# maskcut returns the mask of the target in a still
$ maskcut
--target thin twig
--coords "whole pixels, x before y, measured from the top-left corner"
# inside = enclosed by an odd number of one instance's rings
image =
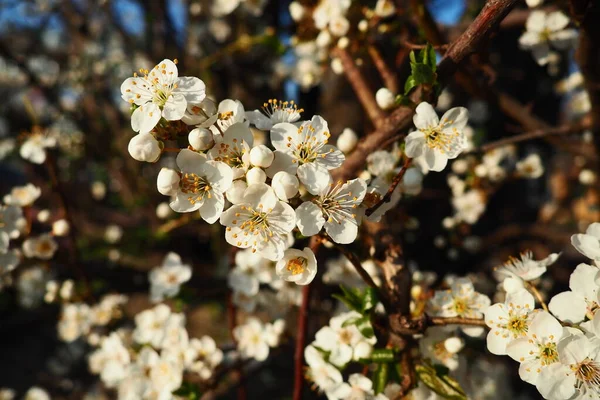
[[[367,271],[363,268],[359,259],[358,260],[358,256],[344,246],[336,243],[332,239],[327,239],[332,243],[333,243],[338,250],[349,260],[363,280],[369,286],[376,289],[380,289],[379,288]]]
[[[386,194],[374,205],[365,211],[365,214],[368,216],[372,215],[376,210],[384,204],[390,201],[393,193],[396,188],[400,183],[402,181],[403,177],[410,166],[412,159],[407,157],[404,164],[398,173],[394,178],[392,183]]]
[[[359,69],[354,62],[350,54],[344,49],[337,47],[333,50],[333,56],[337,57],[341,60],[346,78],[352,86],[355,93],[366,112],[371,122],[376,128],[380,126],[386,115],[378,106],[372,89],[368,85],[364,77]]]
[[[230,336],[236,346],[238,342],[234,334],[237,323],[237,308],[233,301],[233,295],[232,291],[229,291],[227,301],[227,313]],[[238,392],[238,400],[247,400],[247,394],[244,375],[243,372],[243,368],[239,367],[233,373],[235,377],[239,380]],[[229,263],[232,270],[235,266],[235,256],[237,252],[237,247],[231,247]]]
[[[487,326],[484,319],[474,318],[449,317],[429,317],[430,324],[435,326],[456,325],[480,326],[485,327]]]
[[[379,73],[386,87],[393,93],[398,93],[399,86],[397,77],[395,73],[389,68],[386,62],[377,48],[373,45],[369,45],[368,50],[373,62]]]
[[[293,400],[301,400],[304,386],[304,366],[303,362],[304,358],[304,349],[306,340],[308,312],[310,301],[311,284],[304,286],[302,292],[302,302],[298,313],[297,322],[297,333],[295,346],[294,363],[294,377]],[[313,236],[310,243],[310,247],[314,254],[316,255],[322,243],[318,236]]]
[[[531,291],[533,295],[537,298],[538,301],[541,305],[544,310],[544,311],[549,312],[549,309],[541,294],[535,286],[529,282],[525,282],[526,284],[527,289]]]

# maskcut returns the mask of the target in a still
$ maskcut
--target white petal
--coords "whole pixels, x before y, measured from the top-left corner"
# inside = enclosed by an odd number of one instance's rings
[[[506,349],[509,356],[518,362],[523,362],[526,360],[535,359],[537,352],[539,351],[536,343],[532,341],[527,337],[523,337],[518,339],[512,340],[508,345]]]
[[[426,140],[424,132],[419,131],[414,131],[408,135],[405,139],[405,152],[408,157],[413,158],[419,157],[423,154],[426,144]]]
[[[169,204],[173,211],[181,213],[191,212],[196,211],[200,208],[204,201],[196,202],[192,203],[189,201],[190,195],[179,191],[172,202]]]
[[[564,29],[569,23],[569,18],[563,13],[559,11],[555,11],[548,14],[545,20],[545,26],[551,31],[559,31]]]
[[[200,166],[206,162],[206,158],[204,155],[188,149],[182,149],[178,154],[176,160],[177,165],[182,172],[195,172]]]
[[[530,336],[537,336],[541,340],[547,340],[552,336],[556,342],[563,334],[563,328],[559,321],[546,311],[540,311],[535,316],[529,325],[528,334]]]
[[[530,11],[530,14],[526,22],[526,27],[527,31],[531,32],[535,32],[537,33],[541,32],[545,29],[546,25],[546,12],[538,10]]]
[[[256,126],[256,128],[263,130],[270,130],[273,126],[273,122],[268,117],[258,110],[253,110],[255,111],[250,111],[246,112],[246,117],[250,122],[252,124]]]
[[[297,220],[296,222],[303,236],[312,236],[318,234],[322,228],[325,222],[321,209],[314,203],[310,201],[308,201],[301,204],[295,211]]]
[[[273,178],[276,173],[283,171],[293,175],[297,174],[298,164],[294,162],[293,163],[294,159],[291,154],[277,150],[273,152],[274,156],[273,162],[265,171],[269,178]]]
[[[212,165],[216,169],[216,173],[211,177],[211,185],[213,189],[220,192],[224,192],[228,190],[231,186],[233,181],[233,172],[231,168],[226,164],[222,162],[216,161],[209,161],[206,163]]]
[[[439,172],[443,170],[446,166],[448,162],[448,158],[446,154],[436,149],[425,148],[424,158],[428,166],[431,171]]]
[[[331,182],[331,177],[327,169],[324,167],[314,163],[308,163],[300,166],[297,171],[297,176],[311,194],[317,195],[323,192]]]
[[[571,399],[576,391],[575,385],[576,383],[576,378],[568,366],[558,363],[554,363],[542,369],[537,381],[536,387],[545,399]]]
[[[218,220],[221,215],[223,211],[224,205],[224,198],[222,192],[211,192],[211,197],[205,197],[204,201],[199,209],[201,217],[208,223],[212,224]]]
[[[187,102],[184,96],[180,94],[174,94],[169,97],[163,108],[162,115],[165,119],[171,121],[180,120],[185,113],[187,106]]]
[[[560,50],[567,50],[572,47],[573,47],[576,41],[578,34],[576,30],[572,29],[568,29],[551,34],[549,39],[553,47]]]
[[[581,253],[587,257],[596,260],[600,260],[600,242],[596,236],[585,234],[576,234],[571,236],[571,242],[574,247]]]
[[[443,115],[441,119],[442,128],[442,132],[453,133],[455,129],[456,131],[461,132],[467,124],[469,114],[467,109],[463,107],[456,107],[449,110]]]
[[[427,129],[432,127],[436,127],[439,123],[439,119],[432,105],[426,102],[421,102],[417,107],[415,111],[415,115],[413,117],[413,123],[417,129]]]
[[[275,207],[279,201],[277,197],[273,191],[271,187],[263,183],[249,185],[244,194],[245,202],[255,209],[260,209],[266,211]]]
[[[503,335],[503,332],[495,330],[491,330],[487,336],[487,347],[489,351],[493,354],[498,355],[503,355],[507,354],[506,351],[507,346],[511,338]]]
[[[131,117],[131,126],[134,131],[143,133],[150,132],[156,125],[159,121],[161,117],[161,112],[157,104],[151,103],[147,103],[137,108],[133,113]]]
[[[343,153],[333,145],[325,145],[320,149],[320,154],[325,154],[325,157],[318,157],[315,161],[315,163],[325,166],[329,170],[334,169],[339,167],[344,163],[345,157]]]
[[[347,244],[351,243],[355,241],[358,233],[358,225],[356,219],[346,218],[339,222],[333,221],[325,221],[325,228],[327,232],[336,243],[343,244]]]
[[[537,360],[529,360],[522,363],[519,367],[519,375],[522,380],[536,386],[541,371],[540,362]]]
[[[286,144],[290,143],[288,137],[294,138],[298,136],[298,127],[290,123],[284,122],[275,125],[271,128],[270,135],[272,146],[277,150],[284,152],[290,152],[290,151]]]
[[[180,77],[177,83],[177,87],[174,91],[174,93],[182,94],[186,98],[187,103],[198,104],[202,102],[206,98],[205,86],[204,82],[198,78],[194,77]]]
[[[559,319],[566,322],[577,323],[581,322],[585,317],[587,305],[584,298],[581,296],[569,291],[558,294],[552,298],[549,304],[549,308],[553,315],[554,315]]]

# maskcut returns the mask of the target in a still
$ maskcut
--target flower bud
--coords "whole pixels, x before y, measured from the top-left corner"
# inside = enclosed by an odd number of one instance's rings
[[[99,181],[94,181],[91,186],[90,189],[93,198],[98,201],[103,199],[106,195],[106,186],[103,182]]]
[[[161,219],[165,219],[169,217],[171,215],[172,211],[172,210],[167,202],[161,202],[163,203],[159,203],[156,209],[156,213],[157,217]]]
[[[42,209],[37,215],[37,220],[42,223],[48,222],[49,219],[51,214],[50,215],[50,211],[47,209]]]
[[[287,201],[298,193],[299,186],[299,182],[296,176],[284,171],[280,171],[273,176],[272,180],[271,185],[275,193],[279,199],[283,201]]]
[[[389,89],[385,88],[380,88],[376,93],[375,98],[376,96],[376,101],[378,105],[381,109],[386,110],[394,106],[395,102],[395,97],[393,93]]]
[[[362,341],[358,343],[354,349],[354,353],[353,356],[354,360],[358,360],[362,358],[369,358],[371,355],[373,350],[373,346],[367,342],[366,341]]]
[[[247,188],[247,183],[242,180],[235,180],[230,188],[225,192],[227,200],[233,204],[238,204],[244,201],[244,193]]]
[[[55,221],[52,226],[52,231],[53,235],[58,236],[66,236],[69,232],[70,228],[68,222],[64,219],[60,219],[56,221]]]
[[[104,236],[105,241],[111,244],[114,244],[120,241],[122,237],[123,233],[123,231],[121,227],[117,225],[113,224],[107,226],[105,231]]]
[[[128,150],[130,154],[135,160],[145,162],[156,162],[160,158],[161,152],[161,145],[151,133],[139,133],[131,139],[128,146]]]
[[[203,128],[196,128],[189,132],[188,140],[193,149],[199,151],[207,150],[213,147],[215,143],[213,135],[211,131],[207,129]]]
[[[267,168],[271,165],[274,159],[274,155],[273,151],[264,145],[259,145],[252,148],[250,152],[250,163],[256,167]]]
[[[162,168],[158,175],[157,180],[157,188],[160,193],[168,196],[172,195],[176,193],[179,187],[180,177],[175,170],[168,168]]]
[[[367,31],[369,26],[368,21],[363,19],[364,20],[359,21],[358,26],[359,31],[361,32],[365,32]]]
[[[292,19],[296,22],[300,21],[304,16],[305,14],[305,9],[303,5],[296,1],[292,1],[289,5],[289,11]]]
[[[316,39],[315,42],[318,47],[324,48],[329,46],[332,40],[331,35],[328,30],[324,30],[319,33],[319,34]]]
[[[358,136],[353,130],[349,128],[345,128],[339,136],[337,140],[337,146],[343,153],[347,154],[351,152],[356,146],[358,141]]]
[[[523,282],[520,278],[514,277],[508,277],[506,278],[505,278],[502,284],[504,289],[507,293],[512,293],[524,288],[524,286]]]
[[[262,169],[258,167],[255,167],[251,169],[246,173],[246,181],[248,185],[259,183],[265,183],[267,178],[266,174]]]
[[[336,57],[331,59],[331,68],[334,73],[338,75],[341,75],[344,71],[344,67],[342,62],[340,58]]]
[[[455,354],[461,351],[464,346],[464,342],[461,338],[457,337],[450,337],[444,341],[444,346],[446,350],[450,353]]]

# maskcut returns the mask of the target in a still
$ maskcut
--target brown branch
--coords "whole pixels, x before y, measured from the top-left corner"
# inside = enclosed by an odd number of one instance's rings
[[[304,386],[304,366],[303,362],[304,358],[304,351],[306,339],[307,329],[308,310],[310,302],[311,285],[304,285],[302,292],[302,302],[298,313],[297,322],[297,333],[295,346],[294,363],[294,377],[293,400],[301,400]],[[316,255],[322,243],[319,236],[313,236],[310,243],[310,247],[314,254]]]
[[[411,42],[405,39],[402,43],[404,47],[406,47],[412,50],[421,50],[426,48],[428,46],[425,44],[416,44]],[[446,51],[449,46],[449,44],[443,44],[439,45],[434,45],[432,46],[434,49],[442,51]]]
[[[398,80],[396,75],[388,66],[386,62],[377,48],[373,45],[368,45],[368,51],[374,64],[378,71],[383,81],[385,86],[394,94],[398,93],[399,87]]]
[[[359,69],[354,62],[350,54],[344,49],[337,47],[333,50],[333,57],[337,57],[341,60],[345,74],[354,91],[371,122],[376,128],[380,126],[386,115],[378,106],[372,89],[368,85],[364,77]]]
[[[353,252],[346,248],[346,246],[334,242],[331,238],[327,237],[327,238],[351,263],[357,272],[361,277],[366,284],[372,288],[379,289],[379,288],[367,271],[363,268],[361,263],[357,255]]]
[[[410,158],[406,158],[405,163],[397,174],[394,178],[392,183],[386,194],[374,205],[365,211],[365,214],[368,216],[372,215],[376,210],[384,204],[390,201],[393,193],[396,188],[402,180],[406,172],[410,166],[412,159]]]
[[[494,149],[508,145],[550,136],[565,135],[579,133],[591,127],[590,121],[586,119],[583,122],[574,124],[568,124],[556,127],[538,129],[528,132],[502,139],[489,143],[483,145],[478,148],[466,153],[467,154],[474,152],[487,152]]]
[[[487,326],[484,320],[485,319],[473,318],[449,317],[429,317],[430,324],[435,326],[456,325],[480,326],[485,327]]]
[[[234,333],[237,323],[237,308],[233,301],[233,292],[229,291],[227,298],[227,317],[230,336],[234,344],[237,346],[237,341]],[[239,380],[238,392],[238,400],[247,400],[247,394],[244,374],[241,366],[234,369],[233,373],[234,379]],[[232,270],[235,266],[235,258],[238,248],[232,246],[230,250],[229,263]]]

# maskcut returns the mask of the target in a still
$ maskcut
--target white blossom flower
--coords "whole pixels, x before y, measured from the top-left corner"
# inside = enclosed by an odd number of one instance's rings
[[[16,395],[16,394],[15,390],[8,388],[2,387],[4,388],[0,388],[0,400],[14,400]]]
[[[63,218],[63,219],[56,220],[52,225],[52,234],[59,237],[63,236],[67,236],[70,230],[70,226],[67,220]]]
[[[369,154],[366,159],[367,163],[367,168],[369,172],[373,175],[378,176],[384,176],[389,174],[394,171],[399,160],[399,156],[397,151],[378,150]]]
[[[283,321],[277,323],[277,330],[270,324],[264,324],[256,318],[253,317],[248,319],[246,323],[235,327],[233,333],[237,341],[239,350],[243,358],[253,358],[259,361],[263,361],[267,359],[269,352],[269,348],[278,345],[279,335],[282,333],[283,329],[280,330]]]
[[[296,209],[297,225],[303,235],[308,236],[316,235],[324,226],[328,235],[337,243],[345,244],[351,243],[356,239],[358,232],[357,208],[361,203],[366,193],[366,184],[362,179],[358,178],[344,183],[330,184],[319,191],[317,197],[311,201],[304,202]]]
[[[277,262],[276,269],[277,275],[289,282],[293,282],[299,285],[305,285],[311,283],[317,272],[317,261],[313,251],[307,247],[303,250],[293,249],[286,250],[282,259]]]
[[[240,292],[247,296],[255,296],[258,292],[261,283],[267,284],[271,282],[273,277],[273,266],[271,261],[261,256],[260,254],[249,249],[236,251],[235,260],[235,266],[230,272],[228,276],[228,286],[236,292]]]
[[[45,287],[49,279],[49,275],[46,269],[39,265],[36,265],[21,272],[16,285],[19,305],[25,308],[34,308],[38,306],[42,303],[45,293]]]
[[[16,147],[16,140],[13,138],[2,138],[4,139],[0,139],[0,160],[4,160],[6,157],[10,155]]]
[[[597,345],[584,335],[572,335],[561,340],[557,346],[559,362],[554,363],[541,370],[536,386],[544,398],[552,400],[565,399],[574,399],[579,400],[600,398],[600,352]]]
[[[126,79],[121,86],[121,93],[123,99],[137,106],[131,117],[131,124],[134,131],[143,133],[150,132],[158,123],[162,117],[169,121],[179,120],[184,116],[188,103],[195,104],[201,103],[205,96],[205,83],[195,77],[179,77],[177,66],[172,60],[164,59],[150,71],[146,70],[139,70],[145,75],[141,77],[135,76]]]
[[[339,367],[342,367],[352,360],[358,360],[365,351],[359,348],[366,346],[367,349],[365,357],[368,357],[370,350],[376,341],[375,337],[369,338],[365,337],[358,329],[356,325],[351,324],[344,326],[345,322],[351,319],[360,318],[360,316],[357,312],[351,311],[336,316],[330,319],[329,325],[322,328],[316,333],[315,338],[314,345],[323,350],[330,352],[329,358],[329,362]]]
[[[149,278],[151,286],[150,291],[151,302],[159,302],[166,298],[174,297],[179,292],[181,284],[186,282],[191,278],[192,270],[190,266],[182,263],[180,255],[171,252],[166,255],[162,266],[152,269],[149,273]]]
[[[257,110],[246,112],[246,117],[253,125],[262,130],[269,130],[276,124],[284,122],[293,123],[299,120],[303,109],[298,107],[293,100],[289,101],[283,101],[275,99],[270,99],[263,104],[262,111]]]
[[[536,313],[534,317],[530,322],[524,336],[516,339],[510,342],[507,347],[507,354],[516,361],[520,362],[519,373],[521,379],[535,386],[542,370],[548,366],[559,361],[557,346],[563,337],[568,336],[568,331],[551,315],[547,312],[541,311]]]
[[[23,398],[23,400],[51,400],[51,398],[47,391],[39,387],[34,386],[29,389],[25,394]]]
[[[571,236],[571,242],[574,247],[582,254],[587,257],[595,261],[600,261],[600,223],[595,222],[589,225],[587,229],[585,234],[576,234]]]
[[[289,11],[292,18],[295,22],[296,22],[300,21],[304,16],[306,11],[303,5],[297,1],[292,1],[289,5]]]
[[[126,368],[131,361],[128,349],[124,346],[120,336],[114,332],[102,339],[100,348],[93,352],[89,357],[89,363],[90,371],[95,374],[99,374],[104,384],[109,388],[115,388],[127,375]]]
[[[486,205],[482,193],[476,189],[472,189],[465,193],[452,199],[452,204],[456,212],[455,218],[461,221],[463,221],[469,224],[475,224],[486,209]]]
[[[39,258],[45,260],[51,259],[58,248],[58,245],[54,239],[50,234],[46,233],[41,235],[37,237],[31,237],[25,240],[22,246],[24,255],[29,258]]]
[[[317,29],[322,30],[331,25],[337,18],[342,17],[346,14],[351,4],[351,0],[322,0],[314,10],[312,15]]]
[[[56,138],[47,134],[47,132],[36,131],[29,135],[26,140],[21,146],[19,152],[21,157],[35,164],[41,164],[45,162],[47,156],[46,153],[46,149],[55,147],[57,144]]]
[[[100,302],[90,309],[90,317],[93,324],[99,326],[106,326],[114,317],[119,315],[119,307],[127,302],[127,297],[123,295],[113,294],[108,294],[103,297]],[[61,298],[69,298],[72,296],[64,296],[63,290],[65,283],[61,289]]]
[[[156,348],[160,348],[166,336],[166,327],[169,325],[177,325],[182,327],[184,323],[184,319],[182,314],[171,313],[170,308],[164,304],[160,304],[155,307],[141,312],[135,316],[136,328],[133,333],[133,338],[137,343],[144,344],[148,343]]]
[[[172,392],[179,388],[181,386],[183,379],[183,366],[179,360],[168,353],[163,352],[155,365],[149,370],[149,377],[153,387],[145,394],[144,398],[168,399],[172,398]]]
[[[428,308],[431,313],[429,314],[444,317],[483,318],[483,314],[490,305],[491,301],[488,297],[482,294],[475,292],[472,282],[467,278],[459,278],[452,282],[450,290],[436,291],[434,297],[429,301]],[[478,336],[483,332],[483,328],[477,327],[462,327],[462,329],[468,336]]]
[[[178,155],[176,161],[181,174],[165,169],[160,171],[157,181],[158,190],[163,194],[175,197],[170,203],[171,208],[178,213],[199,211],[202,218],[209,223],[214,223],[222,214],[225,202],[224,192],[229,189],[232,183],[233,175],[232,169],[224,162],[209,160],[202,154],[184,148]]]
[[[356,373],[349,376],[348,383],[343,383],[330,393],[332,398],[343,400],[369,400],[374,399],[373,382],[365,376],[361,374]]]
[[[375,6],[374,10],[375,14],[382,18],[386,18],[391,16],[395,14],[396,13],[396,9],[394,3],[394,1],[390,0],[378,0]]]
[[[533,259],[533,255],[531,251],[526,252],[521,254],[521,259],[510,257],[508,261],[501,266],[495,269],[496,274],[503,278],[519,279],[525,281],[531,281],[537,279],[547,271],[547,267],[555,262],[561,254],[557,253],[553,253],[541,260],[537,261]]]
[[[214,370],[223,361],[223,353],[216,345],[215,341],[209,336],[204,336],[199,339],[194,338],[190,340],[190,346],[194,353],[194,359],[189,369],[199,375],[201,379],[206,380],[212,376]]]
[[[156,139],[153,134],[146,132],[141,132],[130,139],[128,146],[128,151],[132,158],[136,160],[136,161],[153,163],[157,161],[161,156],[163,144]]]
[[[445,113],[440,120],[432,106],[426,102],[422,102],[417,106],[413,121],[418,130],[411,133],[405,138],[406,146],[405,152],[407,156],[413,158],[423,156],[429,170],[436,171],[440,171],[444,169],[449,159],[455,159],[466,147],[466,139],[463,131],[468,121],[468,110],[463,107],[452,108]]]
[[[219,103],[217,110],[217,118],[216,122],[222,132],[235,124],[240,123],[247,127],[246,116],[243,104],[238,100],[225,99]],[[215,133],[215,129],[213,127],[213,133]],[[250,146],[253,145],[249,141]],[[218,129],[217,132],[221,133]]]
[[[244,194],[244,202],[232,206],[221,215],[220,221],[222,225],[226,226],[226,239],[228,243],[241,248],[251,248],[272,261],[277,261],[283,257],[283,253],[287,247],[287,235],[295,226],[296,215],[292,207],[279,200],[271,188],[265,184],[249,185]]]
[[[229,126],[218,143],[207,153],[209,159],[223,162],[233,169],[233,179],[238,179],[244,176],[249,167],[249,152],[253,145],[254,139],[250,129],[244,124],[239,122]]]
[[[330,135],[326,121],[321,116],[315,116],[309,121],[305,121],[298,127],[290,123],[280,123],[273,126],[270,133],[272,143],[276,150],[275,159],[267,172],[271,176],[282,170],[293,174],[295,173],[311,194],[319,194],[330,181],[329,170],[337,168],[341,166],[345,158],[342,152],[333,146],[327,144]]]
[[[516,164],[516,169],[519,175],[520,176],[525,178],[536,179],[543,175],[544,169],[540,156],[537,154],[531,154]]]
[[[532,295],[524,288],[514,292],[508,293],[504,303],[497,303],[489,307],[485,311],[485,323],[490,327],[490,331],[487,336],[487,346],[490,352],[497,355],[505,355],[507,350],[507,345],[515,340],[526,336],[534,316],[535,301]]]
[[[458,353],[462,348],[464,343],[458,346],[449,346],[445,343],[452,343],[451,339],[455,339],[461,342],[463,341],[459,338],[453,335],[453,331],[445,327],[430,327],[425,332],[424,336],[419,341],[419,348],[423,357],[431,359],[433,362],[442,364],[452,371],[456,370],[459,366],[459,360]]]
[[[559,293],[550,300],[549,308],[553,315],[562,321],[576,323],[583,321],[586,316],[591,318],[600,301],[598,298],[600,285],[600,269],[583,263],[578,265],[570,277],[569,283],[570,291]]]
[[[87,304],[81,303],[71,303],[63,306],[61,316],[58,325],[58,334],[61,339],[66,342],[71,342],[84,335],[89,333],[91,326],[91,319],[90,308]]]
[[[317,387],[321,391],[329,395],[329,394],[343,383],[343,378],[341,372],[335,367],[324,359],[322,353],[311,344],[304,349],[304,357],[308,365],[307,374],[307,379],[311,380]]]
[[[560,11],[555,11],[548,13],[539,10],[535,10],[530,13],[526,23],[526,30],[519,39],[521,47],[532,51],[533,56],[539,65],[545,65],[550,62],[551,48],[555,48],[559,50],[566,50],[573,46],[577,33],[575,29],[565,29],[569,23],[569,19],[565,14]]]
[[[23,215],[23,211],[21,207],[17,206],[0,206],[0,232],[4,232],[8,235],[10,239],[15,239],[19,237],[21,233],[27,226],[27,222]]]
[[[297,194],[299,190],[299,182],[296,176],[289,173],[285,171],[278,172],[272,177],[271,186],[275,193],[279,199],[286,202]]]
[[[41,195],[41,189],[33,184],[29,183],[28,185],[22,186],[12,188],[10,194],[5,195],[3,200],[6,205],[13,206],[24,207],[32,205]]]

